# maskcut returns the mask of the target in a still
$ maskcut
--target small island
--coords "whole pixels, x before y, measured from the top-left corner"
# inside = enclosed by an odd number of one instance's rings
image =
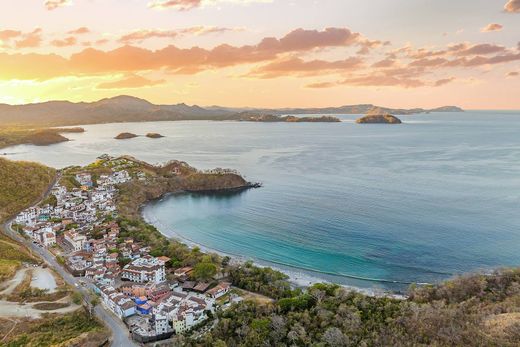
[[[163,138],[164,136],[158,133],[148,133],[147,132],[146,137],[150,138],[155,139]]]
[[[133,138],[138,137],[138,135],[131,133],[127,132],[123,132],[116,136],[115,139],[120,140],[129,139]]]
[[[392,115],[388,114],[370,114],[356,120],[356,123],[361,124],[401,124],[402,122],[400,119]]]

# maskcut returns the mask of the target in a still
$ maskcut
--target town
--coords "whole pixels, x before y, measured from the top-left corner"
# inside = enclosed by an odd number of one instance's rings
[[[170,260],[167,256],[152,256],[150,247],[129,237],[120,237],[120,227],[116,221],[118,215],[115,200],[118,193],[118,185],[134,180],[145,181],[147,177],[145,172],[127,169],[136,166],[134,161],[123,158],[114,158],[104,155],[97,162],[107,167],[111,173],[95,176],[86,170],[74,174],[73,183],[57,181],[50,191],[50,196],[41,204],[21,212],[14,221],[13,227],[36,244],[52,253],[73,276],[81,278],[80,284],[90,287],[101,300],[103,307],[111,312],[126,324],[134,340],[144,343],[167,339],[175,334],[184,334],[208,321],[219,308],[230,301],[241,301],[240,296],[230,294],[230,283],[213,279],[209,281],[195,281],[191,276],[194,268],[186,266],[175,269],[168,265]]]

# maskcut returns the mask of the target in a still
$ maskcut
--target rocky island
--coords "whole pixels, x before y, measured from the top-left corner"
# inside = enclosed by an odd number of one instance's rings
[[[392,115],[388,114],[370,114],[356,120],[356,123],[361,124],[401,124],[402,122],[400,119]]]
[[[123,132],[116,136],[115,139],[120,140],[129,139],[133,138],[138,137],[138,135],[131,133],[127,132]]]
[[[148,133],[147,132],[146,137],[150,138],[155,139],[163,138],[164,136],[158,133]]]

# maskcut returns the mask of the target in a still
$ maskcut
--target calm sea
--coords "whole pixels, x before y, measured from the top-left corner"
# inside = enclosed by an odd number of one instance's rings
[[[89,163],[102,153],[133,155],[153,164],[177,158],[201,169],[219,167],[236,168],[250,180],[263,182],[263,188],[232,195],[205,195],[189,194],[169,196],[146,207],[145,214],[166,234],[183,238],[212,249],[274,265],[287,270],[358,287],[394,289],[404,288],[409,282],[435,282],[463,272],[520,265],[520,112],[489,111],[483,112],[472,111],[464,113],[427,114],[401,117],[406,124],[394,126],[354,124],[355,116],[341,116],[343,123],[289,124],[219,122],[168,122],[113,124],[85,126],[86,134],[67,134],[73,141],[47,147],[19,146],[4,149],[9,158],[39,161],[55,167]],[[111,139],[123,130],[136,133],[159,132],[167,137],[156,140],[144,138],[120,141]]]

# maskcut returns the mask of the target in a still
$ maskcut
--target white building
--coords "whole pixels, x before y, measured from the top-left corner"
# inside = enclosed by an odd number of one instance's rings
[[[126,279],[134,282],[141,283],[146,283],[150,282],[159,283],[166,281],[165,274],[165,261],[158,258],[153,257],[149,256],[145,256],[140,258],[136,259],[129,264],[124,267],[121,276],[122,279]]]
[[[73,251],[78,251],[83,249],[83,245],[86,241],[86,236],[82,235],[77,232],[73,230],[71,230],[64,233],[64,240],[75,250]]]

